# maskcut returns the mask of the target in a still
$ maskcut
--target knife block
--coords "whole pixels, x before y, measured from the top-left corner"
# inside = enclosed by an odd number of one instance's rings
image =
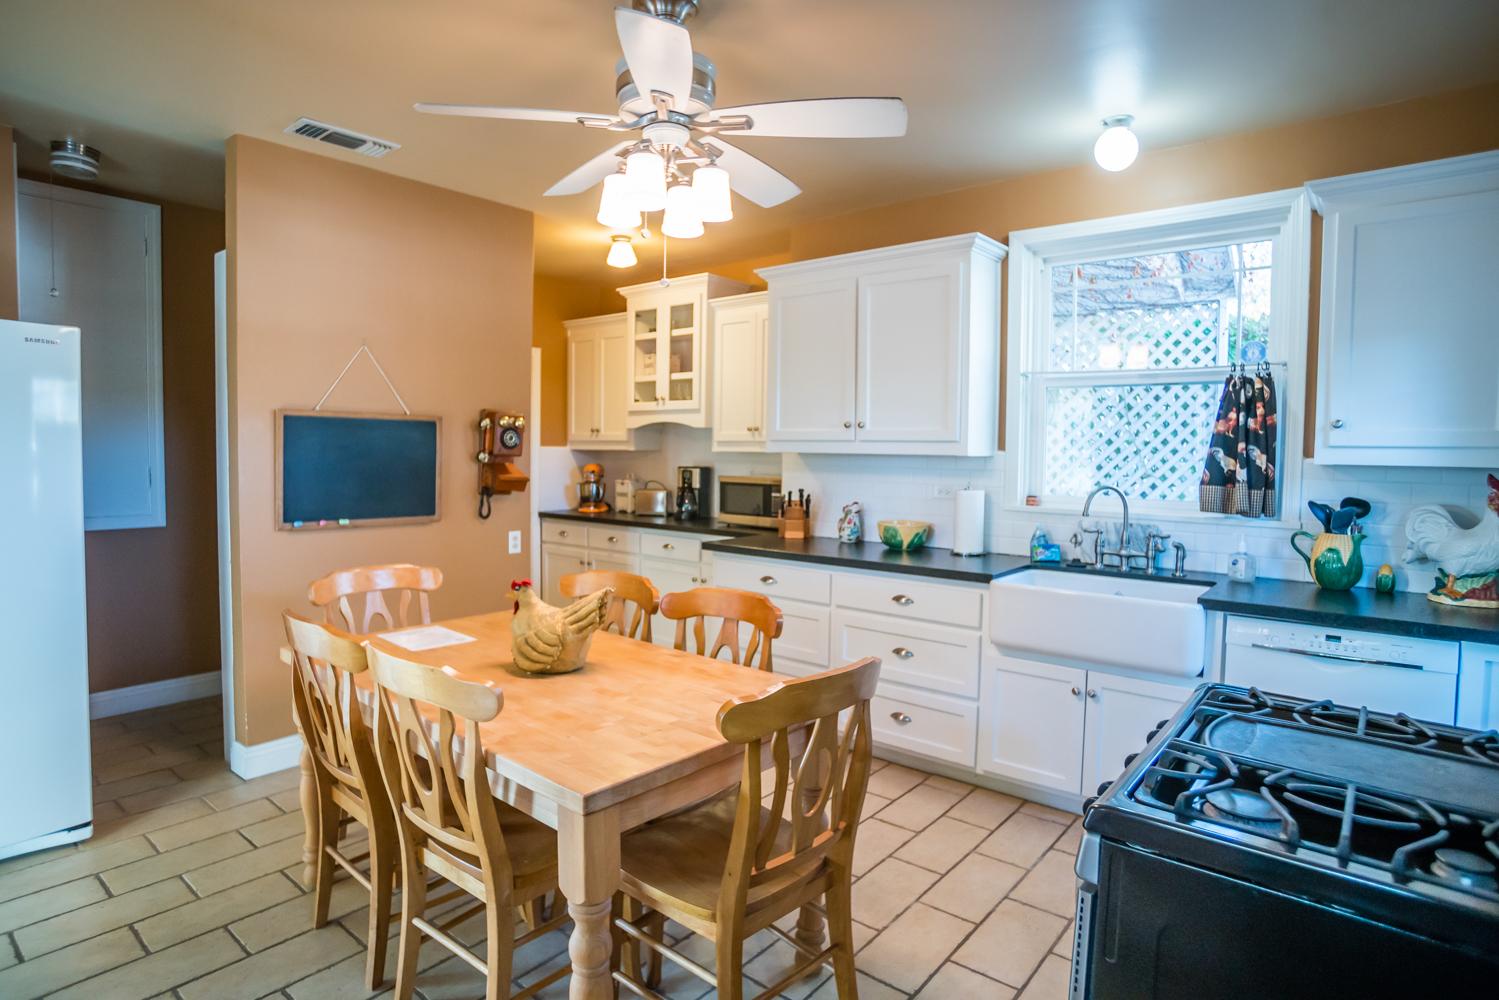
[[[791,539],[802,539],[808,536],[808,522],[805,507],[799,502],[794,500],[783,507],[778,527],[778,533],[780,537]]]

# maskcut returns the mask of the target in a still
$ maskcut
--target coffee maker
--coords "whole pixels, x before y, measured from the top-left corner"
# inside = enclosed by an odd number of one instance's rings
[[[700,466],[682,466],[677,469],[678,487],[676,497],[676,517],[680,520],[694,520],[709,516],[711,507],[710,490],[711,468]]]

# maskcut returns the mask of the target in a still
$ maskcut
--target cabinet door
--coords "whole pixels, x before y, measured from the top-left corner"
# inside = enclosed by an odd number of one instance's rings
[[[1038,786],[1074,794],[1081,792],[1085,709],[1084,690],[1087,674],[1082,670],[995,654],[987,661],[982,696],[982,735],[977,764],[982,771]]]
[[[1499,339],[1494,332],[1490,289],[1494,261],[1499,258],[1499,190],[1409,202],[1344,209],[1328,219],[1323,275],[1325,387],[1318,408],[1318,461],[1397,465],[1468,467],[1499,463]],[[1393,390],[1392,374],[1417,392]]]
[[[641,558],[639,573],[649,579],[663,597],[669,593],[691,590],[699,586],[700,572],[696,563],[653,558]],[[674,641],[676,623],[657,613],[652,620],[653,643],[670,649]]]
[[[628,407],[631,412],[650,412],[659,408],[662,399],[660,373],[662,365],[660,346],[662,319],[662,304],[657,296],[632,298],[627,315],[627,330],[630,373],[630,387]]]
[[[1124,769],[1124,758],[1141,750],[1147,743],[1147,735],[1161,720],[1171,718],[1192,693],[1193,688],[1091,671],[1087,674],[1086,705],[1086,733],[1084,742],[1082,792],[1091,796],[1100,782],[1115,780]]]
[[[568,434],[569,442],[575,445],[584,444],[596,438],[599,430],[600,376],[600,342],[597,336],[591,333],[570,334],[568,344],[568,387],[569,395]]]
[[[589,549],[587,558],[588,568],[594,570],[618,572],[635,574],[639,573],[639,560],[637,556],[600,551]]]
[[[560,580],[563,576],[584,571],[588,568],[586,551],[580,548],[546,544],[542,546],[541,559],[542,583],[541,596],[543,601],[558,606],[566,604],[569,599],[563,596],[560,589]]]
[[[853,278],[817,283],[798,283],[786,289],[771,288],[767,392],[768,442],[822,441],[854,441],[856,347],[855,342],[856,286]]]
[[[1499,645],[1462,643],[1456,715],[1457,726],[1481,730],[1499,729]]]
[[[965,405],[962,306],[967,264],[948,260],[867,276],[858,280],[857,367],[858,375],[856,428],[858,441],[950,443],[960,440],[960,416]]]
[[[763,441],[763,423],[765,384],[765,334],[769,309],[763,305],[727,307],[714,312],[714,413],[713,436],[715,444],[753,444]]]
[[[629,338],[626,330],[611,328],[599,334],[597,352],[598,362],[597,391],[596,440],[611,442],[627,442],[630,436],[626,426],[626,414],[628,409],[629,377]]]
[[[696,410],[702,406],[704,325],[703,320],[705,299],[700,293],[667,298],[660,307],[662,323],[659,342],[662,359],[660,378],[661,408],[668,411]]]

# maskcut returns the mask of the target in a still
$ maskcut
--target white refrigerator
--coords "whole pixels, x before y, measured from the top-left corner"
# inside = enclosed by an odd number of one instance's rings
[[[80,399],[80,332],[75,328],[0,320],[0,762],[0,798],[0,859],[85,838],[92,833]]]

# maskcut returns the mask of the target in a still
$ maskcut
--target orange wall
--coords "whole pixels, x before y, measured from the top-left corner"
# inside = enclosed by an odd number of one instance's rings
[[[496,497],[490,521],[476,515],[473,421],[481,407],[528,411],[532,291],[532,217],[528,212],[399,178],[336,159],[236,135],[228,141],[226,162],[231,380],[231,461],[235,627],[235,733],[240,743],[255,744],[292,734],[289,680],[278,658],[283,607],[308,612],[307,582],[337,567],[403,560],[437,565],[446,575],[432,612],[447,618],[499,608],[510,578],[526,575],[527,556],[506,556],[505,531],[527,526],[526,496]],[[443,417],[441,519],[429,524],[288,532],[274,526],[274,410],[312,407],[362,342],[370,346],[413,412]],[[330,410],[400,412],[372,366],[361,360],[323,407]]]
[[[534,279],[532,345],[542,349],[541,395],[541,443],[550,446],[565,446],[567,437],[567,405],[568,397],[566,332],[562,322],[566,320],[623,310],[623,301],[611,287],[588,281],[536,275]]]
[[[17,297],[18,291],[16,249],[16,168],[13,130],[7,126],[0,125],[0,319],[18,319]]]
[[[86,539],[90,690],[101,691],[215,670],[220,668],[215,481],[213,255],[224,246],[224,214],[168,202],[161,203],[162,263],[162,353],[167,522],[164,528],[87,532]]]

